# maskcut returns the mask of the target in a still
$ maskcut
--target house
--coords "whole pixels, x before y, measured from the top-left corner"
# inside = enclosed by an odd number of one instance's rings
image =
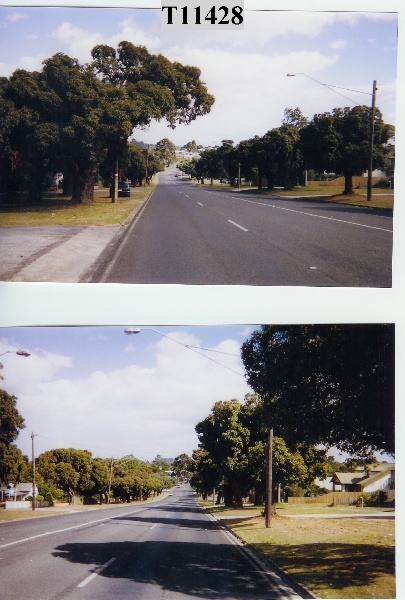
[[[0,492],[0,496],[2,501],[24,501],[28,497],[32,497],[33,485],[31,482],[26,483],[21,483],[17,484],[13,487],[5,486],[1,487]],[[38,494],[38,490],[36,485],[34,490],[35,498]]]
[[[395,463],[381,463],[371,466],[370,470],[363,467],[358,467],[354,472],[348,473],[344,473],[336,472],[332,477],[333,491],[349,491],[365,493],[371,493],[377,491],[383,490],[387,492],[391,492],[395,490]]]

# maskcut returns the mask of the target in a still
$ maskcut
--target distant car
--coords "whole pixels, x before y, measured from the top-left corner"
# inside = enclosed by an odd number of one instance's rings
[[[130,195],[130,186],[128,182],[124,181],[120,183],[118,187],[118,196],[121,197],[129,197]]]

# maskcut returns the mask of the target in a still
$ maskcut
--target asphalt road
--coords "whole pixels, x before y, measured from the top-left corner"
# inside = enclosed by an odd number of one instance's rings
[[[193,185],[174,176],[174,170],[159,175],[159,183],[140,217],[128,230],[119,248],[98,281],[122,283],[219,284],[234,285],[391,287],[393,216],[376,210],[344,206],[312,200],[294,199],[248,195],[242,192],[223,192],[210,189],[210,185]]]
[[[199,508],[189,486],[182,486],[164,500],[148,504],[75,513],[67,515],[4,523],[0,525],[0,570],[1,586],[6,600],[19,600],[32,597],[42,600],[104,600],[112,598],[146,600],[180,600],[195,599],[248,600],[293,599],[302,598],[276,575],[256,563],[237,541],[212,518]]]

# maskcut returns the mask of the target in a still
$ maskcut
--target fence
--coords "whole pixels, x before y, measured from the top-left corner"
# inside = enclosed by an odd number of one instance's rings
[[[343,504],[349,504],[355,501],[361,496],[361,492],[330,492],[330,493],[315,497],[288,497],[288,503],[293,504],[332,504],[336,505]]]
[[[6,501],[4,507],[6,509],[32,509],[32,502],[30,501],[26,501],[22,500],[24,501]],[[34,505],[38,508],[48,507],[52,505],[51,502],[47,501],[37,501]]]
[[[307,181],[307,185],[310,187],[337,187],[344,188],[345,182],[344,177],[340,177],[330,181]],[[367,187],[367,177],[359,176],[353,176],[352,180],[354,189]],[[372,177],[372,184],[373,186],[379,181],[386,178],[378,176],[380,177]]]

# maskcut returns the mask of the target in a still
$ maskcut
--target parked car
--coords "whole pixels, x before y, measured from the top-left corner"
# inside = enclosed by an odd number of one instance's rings
[[[124,181],[122,182],[120,182],[118,188],[118,196],[121,197],[129,197],[130,195],[130,186],[128,182]]]

